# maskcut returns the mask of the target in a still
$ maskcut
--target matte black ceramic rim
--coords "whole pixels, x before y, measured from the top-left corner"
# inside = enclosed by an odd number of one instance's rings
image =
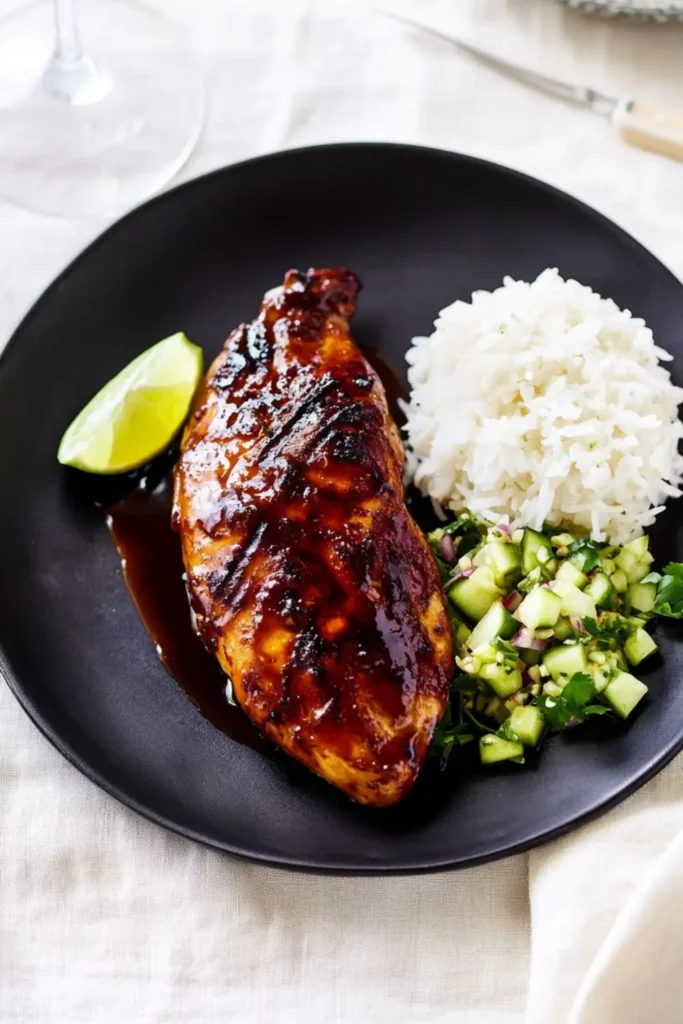
[[[628,785],[620,787],[592,804],[582,813],[568,818],[517,843],[504,843],[479,856],[418,860],[398,866],[361,866],[357,867],[290,856],[263,855],[231,843],[211,840],[194,830],[169,819],[141,803],[76,754],[72,749],[50,726],[38,709],[25,693],[0,643],[0,669],[14,695],[29,717],[48,740],[68,761],[104,791],[149,821],[201,844],[264,865],[329,874],[360,875],[404,875],[473,866],[529,850],[540,844],[559,837],[620,803],[652,778],[683,749],[683,733],[652,759]],[[143,210],[175,201],[177,197],[192,189],[201,188],[205,181],[223,176],[229,181],[231,173],[253,165],[295,158],[306,159],[307,154],[345,150],[412,151],[490,169],[524,182],[549,195],[573,205],[619,239],[625,245],[643,252],[643,246],[615,223],[578,199],[550,185],[514,169],[472,156],[434,148],[393,143],[363,143],[345,142],[291,149],[255,157],[211,172],[181,184],[149,200],[112,224],[92,242],[57,276],[18,324],[0,357],[0,375],[10,347],[17,343],[22,332],[76,266]],[[649,260],[679,285],[677,278],[655,257],[648,252]]]

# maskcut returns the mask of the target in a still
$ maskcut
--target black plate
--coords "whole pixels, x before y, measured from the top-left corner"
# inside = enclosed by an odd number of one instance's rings
[[[363,809],[283,757],[271,758],[233,742],[204,720],[162,668],[131,601],[102,516],[75,501],[54,453],[63,430],[88,398],[140,350],[181,328],[212,357],[233,325],[254,315],[262,295],[291,266],[348,265],[365,284],[353,328],[358,341],[376,346],[400,369],[411,335],[428,332],[438,310],[456,298],[499,285],[505,274],[531,279],[546,266],[556,266],[646,318],[661,344],[682,359],[683,289],[667,270],[630,237],[586,206],[542,184],[501,167],[454,154],[406,146],[349,144],[292,151],[243,163],[188,183],[148,203],[110,228],[61,275],[25,318],[0,361],[0,433],[4,447],[0,470],[0,639],[4,672],[26,711],[61,752],[99,785],[155,822],[221,849],[284,865],[357,872],[411,871],[472,863],[520,850],[566,830],[629,794],[672,758],[683,744],[683,651],[673,628],[659,628],[665,665],[647,673],[652,697],[628,729],[600,723],[548,743],[536,767],[483,772],[462,768],[442,777],[431,766],[408,801],[389,812]],[[681,557],[681,539],[671,507],[653,533],[655,555]]]

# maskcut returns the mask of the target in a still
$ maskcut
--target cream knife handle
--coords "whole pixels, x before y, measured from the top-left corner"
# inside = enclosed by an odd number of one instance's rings
[[[679,160],[683,162],[683,111],[634,100],[621,100],[613,113],[613,120],[623,140],[635,146],[660,153]]]

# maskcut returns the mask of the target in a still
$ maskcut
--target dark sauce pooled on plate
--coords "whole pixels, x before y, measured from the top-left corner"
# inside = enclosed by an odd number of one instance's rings
[[[175,445],[148,467],[125,478],[95,478],[99,487],[92,496],[96,503],[105,507],[108,526],[121,560],[124,577],[140,616],[165,667],[207,720],[236,741],[266,752],[273,749],[252,724],[239,706],[230,704],[226,695],[227,679],[215,657],[207,651],[193,627],[185,584],[180,541],[171,526],[172,490],[172,467],[179,455]],[[400,425],[404,419],[397,402],[405,394],[400,379],[386,359],[372,348],[362,347],[363,354],[382,380],[392,416]]]
[[[149,633],[162,663],[201,712],[212,724],[239,742],[265,750],[270,747],[239,707],[229,703],[226,694],[226,677],[217,661],[206,649],[192,627],[188,600],[183,580],[183,568],[179,538],[171,527],[172,476],[169,471],[152,491],[141,485],[107,509],[107,523],[121,559],[124,577],[143,622]]]

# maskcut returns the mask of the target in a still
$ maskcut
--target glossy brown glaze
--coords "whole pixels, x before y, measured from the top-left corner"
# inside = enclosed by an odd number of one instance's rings
[[[153,490],[139,486],[107,508],[107,523],[120,556],[125,579],[141,618],[149,633],[161,661],[205,717],[218,728],[237,741],[262,750],[271,749],[238,705],[231,705],[226,698],[226,677],[217,661],[207,650],[193,629],[183,577],[184,573],[178,535],[171,529],[172,480],[166,475]]]
[[[383,387],[390,415],[394,422],[400,427],[405,423],[405,415],[400,403],[402,399],[406,399],[406,393],[402,383],[395,369],[383,354],[371,346],[367,345],[360,345],[360,351],[377,375]]]
[[[283,286],[266,294],[257,319],[233,332],[200,389],[183,440],[175,481],[174,524],[180,533],[190,592],[201,635],[232,680],[237,698],[252,721],[283,749],[361,802],[381,806],[397,802],[411,787],[424,760],[434,728],[446,705],[452,664],[450,635],[436,567],[424,538],[404,507],[402,482],[403,450],[380,380],[349,335],[348,318],[354,312],[358,281],[348,270],[288,272]]]

